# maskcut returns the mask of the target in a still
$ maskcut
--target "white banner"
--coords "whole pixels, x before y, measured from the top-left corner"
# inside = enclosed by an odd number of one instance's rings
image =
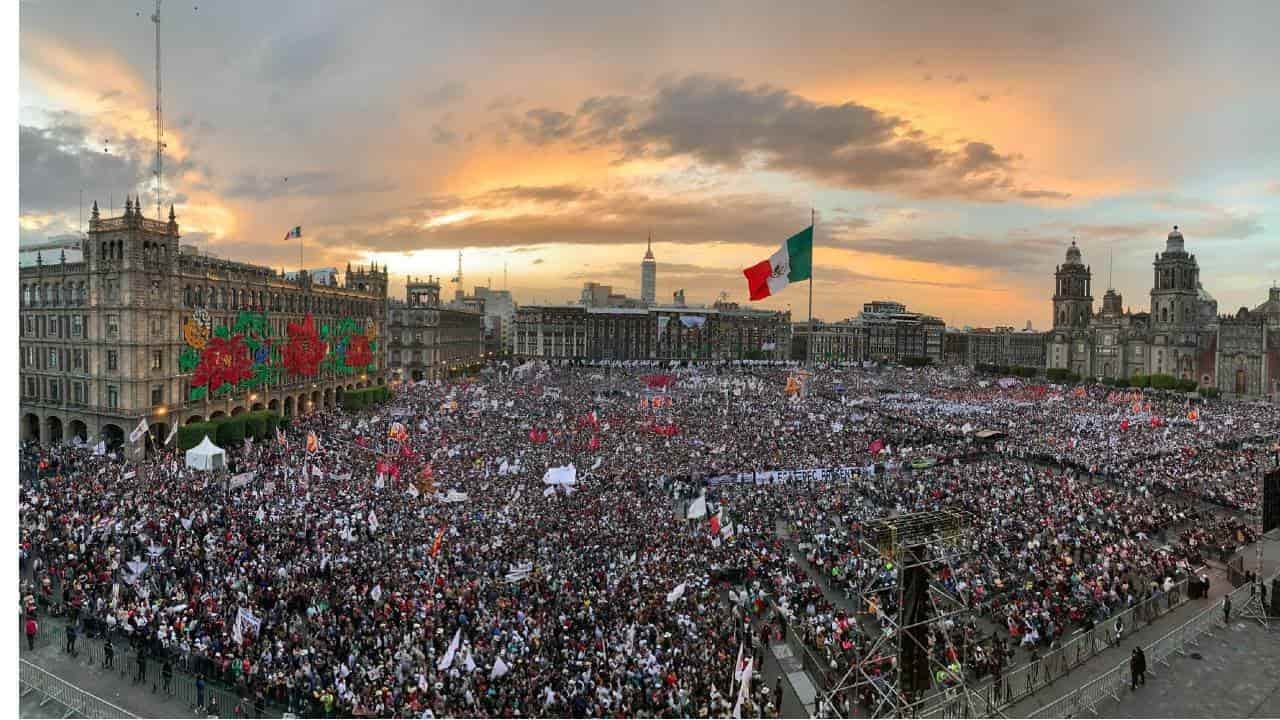
[[[247,485],[252,482],[255,476],[255,472],[251,471],[235,475],[230,478],[229,485],[229,490],[237,490]]]
[[[548,485],[572,485],[576,484],[576,468],[572,463],[566,466],[549,468],[544,475],[543,482]]]
[[[791,482],[848,482],[874,474],[874,466],[866,467],[848,467],[795,470],[775,470],[751,471],[715,476],[706,479],[709,485],[727,484],[777,484]]]

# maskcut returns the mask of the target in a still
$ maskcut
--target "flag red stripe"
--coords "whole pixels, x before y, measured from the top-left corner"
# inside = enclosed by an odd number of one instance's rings
[[[750,300],[754,301],[769,297],[771,293],[768,284],[768,280],[772,273],[772,267],[769,258],[750,267],[746,268],[743,272],[748,281],[750,296]]]

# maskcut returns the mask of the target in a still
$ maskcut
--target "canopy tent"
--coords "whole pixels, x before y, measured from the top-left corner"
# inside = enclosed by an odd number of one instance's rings
[[[186,452],[186,467],[201,470],[225,469],[226,465],[225,451],[213,444],[206,435],[200,444]]]
[[[985,429],[977,432],[974,436],[977,439],[981,441],[993,441],[1002,440],[1007,438],[1007,434],[1001,431]]]

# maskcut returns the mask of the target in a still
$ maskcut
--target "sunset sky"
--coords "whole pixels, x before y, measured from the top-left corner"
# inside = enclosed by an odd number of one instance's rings
[[[1133,309],[1146,309],[1153,255],[1177,223],[1223,313],[1261,302],[1280,275],[1280,3],[947,2],[649,3],[553,2],[246,2],[189,0],[164,7],[165,202],[175,202],[185,241],[232,258],[295,269],[298,244],[281,240],[288,228],[303,226],[307,267],[386,262],[398,293],[407,274],[451,276],[462,248],[467,288],[508,277],[520,304],[575,299],[584,280],[607,282],[637,297],[646,234],[653,232],[660,300],[685,287],[690,302],[747,299],[741,269],[762,259],[818,212],[814,314],[831,321],[850,316],[871,299],[895,299],[957,325],[1048,324],[1053,270],[1075,235],[1093,272],[1099,306],[1113,253],[1115,286]],[[20,237],[24,244],[77,230],[79,192],[104,208],[138,192],[153,216],[154,7],[143,0],[23,0],[20,7],[19,133]],[[794,287],[760,305],[805,314],[806,290]]]

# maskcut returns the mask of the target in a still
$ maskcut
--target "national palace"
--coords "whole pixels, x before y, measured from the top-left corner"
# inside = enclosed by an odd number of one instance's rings
[[[167,221],[143,217],[137,203],[129,201],[121,217],[101,217],[95,202],[86,235],[74,246],[20,267],[20,431],[23,439],[48,443],[105,441],[110,448],[122,444],[145,417],[154,447],[165,441],[174,425],[265,409],[287,416],[336,405],[345,391],[388,382],[379,334],[386,313],[388,284],[386,268],[348,269],[342,283],[301,271],[290,277],[272,268],[218,258],[179,244],[179,226],[172,206]]]

